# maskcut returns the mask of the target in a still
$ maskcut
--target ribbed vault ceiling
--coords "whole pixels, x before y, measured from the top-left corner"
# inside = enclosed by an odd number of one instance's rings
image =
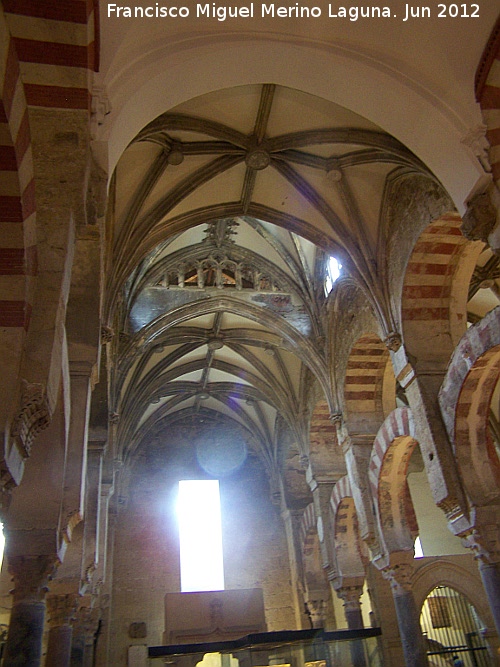
[[[263,459],[271,472],[276,469],[280,454],[276,445],[285,425],[299,449],[305,441],[307,428],[299,409],[306,366],[316,376],[328,399],[328,374],[325,356],[325,311],[324,277],[326,257],[331,253],[341,260],[344,272],[358,283],[381,312],[389,302],[383,277],[385,239],[384,214],[386,185],[396,171],[428,172],[418,159],[398,142],[370,122],[342,108],[297,91],[266,84],[221,91],[191,101],[163,115],[146,127],[123,154],[113,178],[110,223],[114,240],[113,267],[110,271],[108,313],[113,313],[119,362],[111,377],[112,410],[119,415],[118,438],[133,449],[153,433],[179,422],[196,431],[222,426],[236,430]]]

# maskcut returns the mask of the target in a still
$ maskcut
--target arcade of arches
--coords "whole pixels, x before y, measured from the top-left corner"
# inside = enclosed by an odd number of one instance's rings
[[[203,18],[154,19],[108,16],[108,5],[97,0],[2,0],[0,7],[0,463],[0,507],[6,542],[0,585],[0,623],[8,627],[3,666],[137,665],[138,648],[162,644],[166,636],[165,595],[180,592],[179,547],[175,510],[176,485],[183,479],[220,479],[226,591],[260,590],[267,630],[380,626],[379,658],[385,667],[439,665],[426,653],[441,640],[422,634],[419,611],[436,607],[437,591],[446,590],[477,618],[490,665],[500,665],[500,39],[499,6],[483,0],[478,18],[343,20],[339,19]],[[331,257],[341,264],[340,276],[326,287]],[[216,638],[222,630],[213,617],[203,632]],[[415,539],[419,538],[425,557],[414,558]],[[387,0],[395,15],[405,4]]]

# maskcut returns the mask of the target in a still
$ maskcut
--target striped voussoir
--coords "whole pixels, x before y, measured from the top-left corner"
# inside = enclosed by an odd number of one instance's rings
[[[414,422],[411,410],[407,407],[401,407],[394,410],[390,413],[380,428],[374,441],[369,466],[369,479],[373,497],[377,499],[380,476],[386,454],[391,446],[397,438],[408,436],[414,439],[415,431]]]
[[[35,192],[32,153],[27,104],[17,56],[14,44],[2,14],[0,18],[0,41],[3,45],[0,55],[0,236],[0,275],[2,279],[2,289],[0,293],[0,327],[28,329],[32,307],[32,296],[34,289],[34,280],[37,270]]]
[[[442,416],[451,442],[454,443],[455,439],[456,412],[460,394],[466,378],[478,360],[490,350],[500,344],[500,306],[490,312],[476,324],[468,329],[457,346],[450,361],[439,395],[439,402]]]
[[[48,0],[42,3],[35,0],[4,0],[3,5],[7,21],[19,62],[28,106],[91,111],[91,95],[89,89],[89,70],[97,71],[99,55],[96,48],[99,32],[99,14],[97,4],[90,0],[62,0],[55,2]]]
[[[344,395],[348,416],[356,415],[362,413],[376,413],[382,411],[382,396],[384,372],[389,358],[389,352],[381,340],[374,334],[361,337],[352,348],[347,365],[346,371]]]
[[[346,474],[344,477],[340,478],[333,488],[332,493],[330,499],[330,505],[334,522],[337,513],[342,503],[343,499],[348,498],[352,496],[351,488],[348,476]]]
[[[408,407],[397,408],[389,414],[376,436],[373,447],[369,467],[369,479],[371,490],[384,538],[390,549],[400,544],[400,537],[405,541],[404,533],[400,533],[400,528],[406,527],[413,539],[418,535],[418,525],[407,481],[407,471],[410,458],[416,445],[414,419],[411,411]],[[399,516],[399,522],[393,518]],[[387,522],[387,516],[392,518]]]
[[[310,450],[314,451],[324,446],[330,446],[337,444],[337,431],[335,426],[330,419],[330,410],[326,401],[319,401],[314,410],[311,417],[309,438],[310,442]]]
[[[416,244],[407,267],[402,298],[402,318],[405,328],[413,323],[429,323],[445,332],[449,332],[452,280],[459,257],[461,248],[466,246],[467,242],[460,232],[462,221],[458,213],[449,213],[432,222],[422,234]]]

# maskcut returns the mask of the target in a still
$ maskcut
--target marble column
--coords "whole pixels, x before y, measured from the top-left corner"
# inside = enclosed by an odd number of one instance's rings
[[[398,621],[398,626],[403,649],[406,667],[427,667],[428,663],[425,645],[420,625],[419,613],[413,595],[411,585],[411,579],[413,572],[413,565],[407,561],[384,568],[381,573],[390,582]]]
[[[343,586],[337,589],[337,594],[342,600],[344,604],[344,611],[347,623],[349,629],[362,629],[364,625],[361,609],[361,601],[360,599],[363,592],[363,586],[351,585],[353,586]]]
[[[364,625],[361,608],[361,596],[363,592],[363,585],[341,586],[337,591],[338,596],[344,601],[344,612],[349,630],[354,630],[364,629]],[[362,640],[355,640],[351,642],[351,655],[353,667],[366,667],[364,645]]]
[[[46,600],[48,613],[48,622],[49,628],[47,652],[45,664],[45,667],[68,667],[70,663],[72,636],[72,627],[71,623],[75,614],[79,596],[73,592],[69,594],[54,594],[48,595]]]
[[[494,620],[497,631],[500,635],[500,563],[490,563],[480,562],[479,566],[479,570]]]
[[[41,663],[42,641],[45,613],[45,596],[48,589],[48,582],[55,569],[56,560],[55,556],[40,555],[38,556],[19,556],[9,557],[9,569],[14,579],[13,603],[6,646],[2,665],[6,667],[38,667]]]
[[[488,508],[476,509],[476,513],[486,513],[489,521],[481,524],[478,520],[474,527],[461,535],[464,546],[471,549],[478,564],[479,571],[493,617],[497,631],[500,635],[500,507],[495,505]]]

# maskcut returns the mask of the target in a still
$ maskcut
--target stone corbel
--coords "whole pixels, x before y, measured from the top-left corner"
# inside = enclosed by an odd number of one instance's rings
[[[490,148],[489,142],[486,137],[487,126],[483,124],[480,124],[475,127],[471,128],[466,135],[462,138],[461,142],[469,148],[477,158],[486,175],[491,173],[491,168],[488,155]]]
[[[463,222],[460,229],[464,237],[473,241],[480,240],[484,242],[488,242],[488,238],[495,227],[497,222],[497,211],[488,192],[485,192],[474,195],[467,203],[467,209],[463,217]]]
[[[51,414],[47,397],[46,392],[42,384],[36,383],[32,383],[22,380],[21,407],[14,419],[11,431],[11,435],[15,442],[23,458],[28,458],[30,454],[33,443],[39,433],[50,425],[51,418]]]

